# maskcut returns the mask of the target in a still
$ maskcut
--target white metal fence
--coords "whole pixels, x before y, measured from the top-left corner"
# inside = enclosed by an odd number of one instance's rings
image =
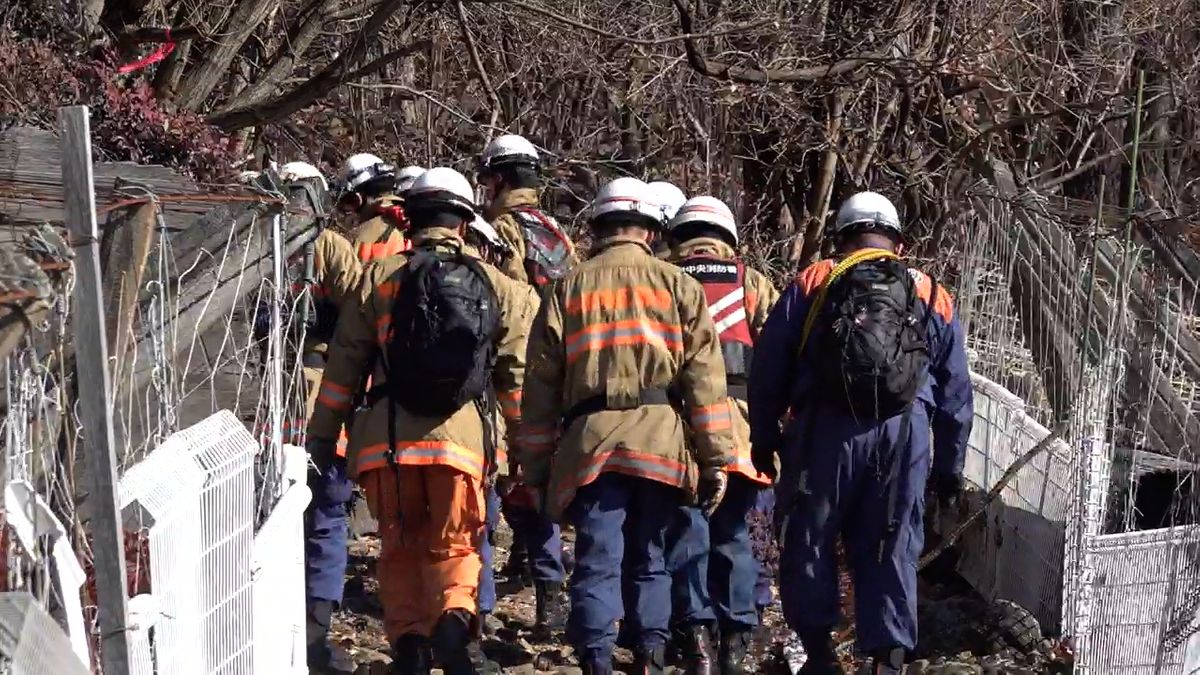
[[[2,671],[14,675],[43,675],[50,672],[56,675],[84,675],[89,671],[77,657],[67,636],[58,624],[42,607],[38,600],[28,593],[22,592],[0,593],[0,654],[4,654],[7,660]]]
[[[170,437],[121,478],[121,500],[128,528],[145,529],[149,539],[151,600],[136,598],[139,617],[133,641],[134,648],[153,651],[133,656],[140,672],[173,675],[230,673],[236,674],[303,672],[303,577],[302,518],[309,496],[303,481],[303,450],[291,453],[300,467],[299,479],[290,481],[287,491],[262,529],[255,536],[254,461],[262,446],[233,414],[224,410]]]
[[[1190,623],[1195,616],[1195,590],[1200,584],[1200,525],[1097,536],[1088,545],[1089,558],[1094,574],[1092,584],[1091,629],[1080,641],[1079,672],[1145,674],[1174,674],[1194,671],[1184,669],[1187,640],[1173,640],[1170,634],[1176,622]]]
[[[1060,440],[1019,473],[988,510],[979,527],[967,533],[960,547],[959,573],[985,597],[1009,599],[1029,609],[1045,627],[1056,627],[1061,623],[1063,551],[1071,488],[1070,448]],[[1048,435],[1049,431],[1025,413],[1023,400],[987,378],[973,373],[972,379],[975,395],[975,418],[966,456],[964,475],[969,483],[985,492],[997,483],[1007,468],[1019,457]]]

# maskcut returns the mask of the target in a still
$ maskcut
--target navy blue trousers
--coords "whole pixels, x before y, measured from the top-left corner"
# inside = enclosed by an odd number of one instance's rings
[[[696,508],[682,508],[669,535],[671,551],[668,566],[672,573],[673,622],[682,624],[711,623],[716,621],[723,632],[739,632],[751,630],[758,624],[756,589],[762,567],[754,557],[747,518],[758,498],[761,486],[737,474],[731,476],[726,496],[709,520]]]
[[[821,420],[808,431],[798,427],[787,432],[776,514],[782,543],[779,579],[784,617],[793,630],[832,628],[840,618],[836,545],[839,535],[843,541],[855,590],[857,646],[866,651],[896,647],[914,649],[917,638],[917,564],[923,543],[924,490],[930,467],[929,423],[922,405],[914,407],[906,438],[900,438],[901,417],[895,417],[881,423],[854,419],[847,414],[825,411],[806,418]]]
[[[353,495],[353,483],[347,476],[344,462],[338,461],[321,474],[310,473],[308,483],[313,495],[305,514],[305,539],[306,595],[308,601],[323,600],[340,604],[342,600],[348,555],[347,548],[347,506]]]
[[[563,548],[560,526],[534,510],[511,505],[502,505],[504,515],[513,531],[513,536],[524,544],[532,572],[532,577],[536,582],[561,583],[565,576],[563,562]]]
[[[767,565],[762,559],[758,559],[759,571],[755,587],[755,603],[760,611],[771,604],[774,599],[772,587],[773,575]],[[767,524],[774,521],[775,495],[774,487],[765,487],[759,491],[755,504],[754,511],[762,516]]]
[[[617,622],[627,616],[638,626],[634,645],[649,649],[664,645],[668,637],[671,601],[671,579],[666,567],[666,531],[685,495],[676,488],[653,480],[605,472],[593,482],[579,489],[566,513],[567,519],[576,529],[576,566],[568,584],[571,606],[566,636],[583,663],[609,663],[617,637]],[[622,576],[631,580],[631,598],[627,604],[622,597]]]
[[[478,613],[490,613],[494,610],[497,599],[494,564],[494,539],[500,516],[500,499],[494,486],[488,486],[485,492],[485,532],[480,549],[482,565],[478,590]]]

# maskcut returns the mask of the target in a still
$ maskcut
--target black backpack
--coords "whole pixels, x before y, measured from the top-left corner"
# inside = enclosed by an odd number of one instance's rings
[[[450,253],[419,249],[411,254],[400,280],[399,291],[392,310],[392,327],[386,350],[388,394],[394,403],[414,414],[429,417],[447,417],[469,403],[485,401],[490,395],[490,377],[495,358],[495,341],[500,323],[499,307],[494,288],[479,262],[459,251]]]
[[[858,418],[883,420],[904,412],[911,406],[927,376],[930,352],[927,340],[928,321],[933,307],[920,310],[914,280],[907,266],[894,257],[872,253],[859,254],[860,260],[827,281],[810,312],[816,312],[815,321],[806,321],[806,339],[810,328],[821,357],[815,360],[817,391],[841,404]],[[937,284],[933,282],[930,306],[937,291]]]

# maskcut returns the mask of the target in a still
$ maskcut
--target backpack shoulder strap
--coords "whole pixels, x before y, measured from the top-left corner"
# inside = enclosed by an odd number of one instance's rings
[[[806,316],[799,349],[803,351],[809,338],[817,316],[825,301],[830,286],[852,268],[861,263],[875,260],[898,259],[898,256],[894,253],[880,249],[862,249],[849,255],[837,264],[823,282],[811,304]]]

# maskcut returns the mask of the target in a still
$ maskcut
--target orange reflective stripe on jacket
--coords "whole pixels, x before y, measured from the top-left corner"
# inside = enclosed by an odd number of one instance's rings
[[[351,391],[347,388],[337,384],[326,378],[323,378],[318,395],[318,401],[332,409],[343,410],[349,407],[351,403]]]
[[[377,260],[411,249],[411,243],[407,238],[393,237],[389,235],[384,241],[373,243],[361,243],[358,248],[358,257],[364,264],[372,261]]]
[[[477,478],[482,478],[484,461],[482,453],[471,450],[450,441],[438,440],[428,441],[396,441],[395,463],[401,465],[431,466],[438,465],[445,465]],[[382,443],[362,448],[358,454],[356,468],[358,473],[388,467],[388,443]]]
[[[695,409],[691,414],[690,418],[693,429],[703,431],[714,431],[732,428],[732,414],[729,403],[727,401]]]
[[[622,321],[593,324],[567,336],[565,342],[567,361],[571,362],[586,352],[604,349],[609,347],[642,344],[654,345],[670,351],[682,350],[682,331],[680,326],[642,319],[634,319]]]
[[[672,298],[669,290],[642,286],[600,289],[582,292],[569,298],[566,303],[566,313],[577,315],[585,312],[606,311],[620,311],[632,307],[664,310],[671,306]]]
[[[589,484],[598,478],[603,472],[612,472],[649,479],[676,487],[682,487],[686,480],[687,470],[685,465],[660,456],[626,448],[613,450],[609,453],[596,456],[576,474],[574,481],[564,482],[555,495],[561,508],[565,508],[578,489]]]
[[[520,390],[498,392],[497,397],[501,410],[502,415],[506,418],[512,420],[520,419],[521,412],[522,391]]]
[[[735,462],[728,466],[728,471],[739,474],[754,482],[765,485],[769,485],[773,482],[769,477],[757,471],[754,467],[748,452],[739,450],[735,458]]]
[[[539,453],[552,450],[557,437],[556,428],[522,424],[516,434],[516,438],[522,450],[532,453]]]

